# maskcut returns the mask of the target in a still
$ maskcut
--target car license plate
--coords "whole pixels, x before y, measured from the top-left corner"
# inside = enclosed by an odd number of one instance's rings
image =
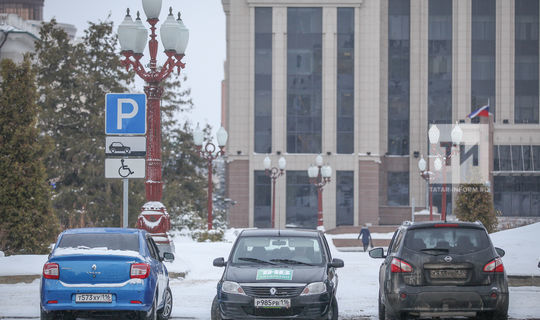
[[[76,294],[75,301],[77,303],[111,303],[112,301],[112,294]]]
[[[467,278],[467,270],[461,270],[455,269],[457,270],[432,270],[430,271],[430,275],[432,279],[462,279]]]
[[[257,308],[290,308],[291,304],[291,300],[289,299],[254,299],[254,306]]]

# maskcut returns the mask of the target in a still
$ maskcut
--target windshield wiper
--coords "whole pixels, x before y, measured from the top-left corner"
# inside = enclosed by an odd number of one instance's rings
[[[427,249],[422,249],[419,251],[427,253],[434,252],[435,254],[440,253],[441,253],[445,254],[449,252],[449,249],[447,248],[431,248]]]
[[[286,259],[272,259],[269,261],[276,262],[284,263],[295,264],[299,264],[303,265],[314,266],[314,264],[312,264],[296,260]]]
[[[258,263],[262,263],[275,265],[275,263],[268,261],[255,258],[247,257],[241,257],[237,259],[239,260],[253,262]]]

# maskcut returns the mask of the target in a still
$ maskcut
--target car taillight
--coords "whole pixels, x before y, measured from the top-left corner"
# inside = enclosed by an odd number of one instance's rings
[[[47,279],[59,279],[59,265],[56,263],[46,263],[43,268],[43,277]]]
[[[408,273],[413,271],[413,270],[412,266],[405,262],[399,259],[395,258],[394,257],[391,263],[391,272],[394,273]]]
[[[484,272],[504,272],[504,266],[502,262],[501,258],[496,258],[485,265],[483,269]]]
[[[135,278],[144,279],[148,277],[149,275],[150,267],[148,264],[144,263],[137,263],[131,265],[130,276],[130,278]]]

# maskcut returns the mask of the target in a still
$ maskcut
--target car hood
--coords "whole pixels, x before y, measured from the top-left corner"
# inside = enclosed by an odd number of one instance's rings
[[[240,283],[266,283],[270,282],[275,283],[308,283],[321,281],[325,281],[326,268],[322,266],[302,266],[268,265],[259,265],[239,266],[229,265],[224,276],[224,280],[237,282]]]

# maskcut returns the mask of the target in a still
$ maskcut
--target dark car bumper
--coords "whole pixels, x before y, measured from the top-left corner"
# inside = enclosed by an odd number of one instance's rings
[[[473,315],[479,312],[494,312],[507,313],[509,300],[507,288],[501,288],[494,285],[489,286],[448,286],[443,288],[439,286],[435,287],[419,286],[420,287],[408,286],[403,286],[386,295],[386,308],[388,313],[396,316],[402,313],[407,313],[412,315],[429,316],[443,316],[447,315],[458,316],[462,315],[467,316]]]
[[[290,297],[291,301],[291,308],[255,308],[254,303],[254,297],[243,295],[221,293],[219,300],[219,310],[223,319],[265,319],[269,318],[276,319],[324,319],[328,312],[331,301],[330,295],[327,293],[315,295]]]

